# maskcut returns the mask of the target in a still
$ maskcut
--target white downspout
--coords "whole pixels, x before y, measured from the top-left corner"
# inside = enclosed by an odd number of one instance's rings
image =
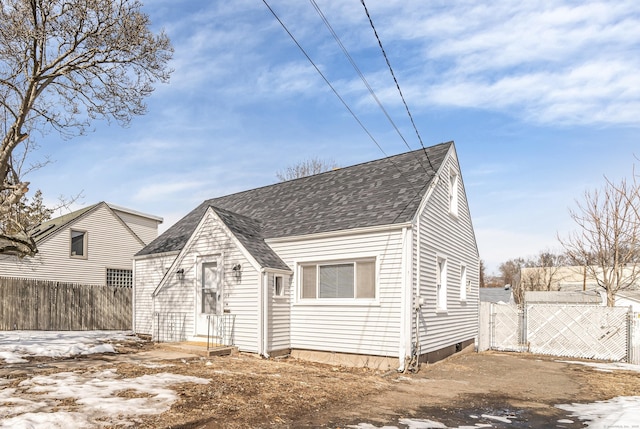
[[[402,244],[403,242],[402,253],[401,271],[402,279],[400,317],[399,351],[398,355],[399,363],[398,372],[404,372],[406,367],[406,359],[411,346],[411,310],[412,288],[412,248],[413,244],[412,237],[412,230],[406,227],[402,229]]]
[[[269,289],[269,282],[268,273],[262,268],[261,273],[262,282],[261,289],[261,320],[260,324],[262,329],[261,335],[260,354],[267,359],[270,357],[268,353],[268,331],[269,325],[268,321],[269,315],[268,307],[270,294],[268,293]]]
[[[133,278],[132,299],[132,323],[131,327],[134,334],[136,333],[136,293],[137,289],[136,284],[137,277],[136,276],[136,267],[135,258],[132,262],[133,267],[132,274]]]

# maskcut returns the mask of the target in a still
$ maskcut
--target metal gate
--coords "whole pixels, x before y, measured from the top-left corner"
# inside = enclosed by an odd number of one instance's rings
[[[529,350],[533,353],[572,357],[618,361],[626,360],[628,353],[628,325],[629,309],[624,307],[611,307],[576,305],[537,305],[527,305],[526,311],[527,317],[527,339]]]
[[[502,304],[494,303],[491,307],[491,348],[495,350],[510,351],[523,351],[522,328],[523,311],[518,306],[507,304]]]
[[[640,313],[633,313],[630,322],[630,330],[629,337],[630,341],[629,350],[629,363],[640,365]]]
[[[533,353],[582,358],[621,361],[640,364],[640,313],[633,314],[628,307],[611,307],[557,304],[530,304],[522,308],[515,305],[493,303],[491,307],[489,319],[490,348],[494,350],[511,351],[529,351]]]

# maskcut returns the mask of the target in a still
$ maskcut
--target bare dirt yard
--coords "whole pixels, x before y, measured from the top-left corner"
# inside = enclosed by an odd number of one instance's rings
[[[554,405],[570,403],[589,403],[621,396],[640,396],[640,373],[628,371],[603,372],[587,366],[566,363],[560,358],[526,354],[487,352],[463,352],[438,363],[423,366],[416,375],[323,365],[286,358],[266,360],[252,355],[242,354],[224,357],[203,358],[192,356],[170,360],[138,359],[134,357],[159,351],[157,345],[145,343],[121,348],[118,355],[102,355],[70,359],[67,364],[49,365],[47,358],[41,358],[2,374],[10,387],[37,373],[47,374],[104,366],[114,367],[120,376],[130,378],[166,372],[209,379],[207,384],[184,383],[173,386],[178,395],[170,410],[158,415],[139,416],[133,426],[140,428],[321,428],[402,426],[402,419],[429,419],[453,428],[465,425],[486,423],[498,428],[585,427],[575,418],[567,420],[569,414]],[[510,423],[484,419],[483,414],[507,418]],[[141,395],[135,391],[123,391],[118,395]]]

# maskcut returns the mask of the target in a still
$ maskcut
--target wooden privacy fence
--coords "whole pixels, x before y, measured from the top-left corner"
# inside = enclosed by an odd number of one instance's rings
[[[132,288],[118,287],[102,285],[86,285],[43,280],[0,277],[0,330],[132,330]]]

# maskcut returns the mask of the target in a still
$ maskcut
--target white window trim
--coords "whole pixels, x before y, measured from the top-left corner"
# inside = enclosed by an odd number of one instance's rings
[[[84,259],[84,260],[88,259],[88,231],[80,229],[70,228],[69,237],[69,257],[73,259]],[[83,255],[78,255],[72,254],[72,240],[74,231],[75,232],[84,234],[83,241]]]
[[[459,175],[457,171],[452,167],[451,167],[449,171],[448,191],[449,195],[449,212],[453,217],[457,218],[459,213]]]
[[[448,296],[448,286],[447,282],[448,272],[448,261],[446,257],[442,256],[437,256],[436,259],[436,313],[448,313],[448,305],[447,300]],[[438,267],[441,261],[444,263],[444,269],[440,271]],[[440,283],[437,281],[440,280]]]
[[[460,267],[460,301],[462,302],[466,302],[467,300],[467,295],[468,281],[469,283],[467,268],[465,264],[461,264]]]
[[[380,258],[380,254],[366,253],[351,256],[346,254],[344,257],[327,259],[319,258],[306,258],[294,261],[295,271],[293,278],[295,297],[293,305],[298,306],[380,306],[380,286],[379,282]],[[302,266],[315,264],[320,265],[343,264],[356,262],[359,260],[375,260],[374,274],[375,290],[375,298],[301,298],[302,289],[301,280]]]
[[[285,288],[285,277],[284,275],[274,274],[273,281],[273,294],[274,298],[279,299],[283,299],[287,296]],[[279,295],[277,292],[277,278],[281,278],[281,292]]]

